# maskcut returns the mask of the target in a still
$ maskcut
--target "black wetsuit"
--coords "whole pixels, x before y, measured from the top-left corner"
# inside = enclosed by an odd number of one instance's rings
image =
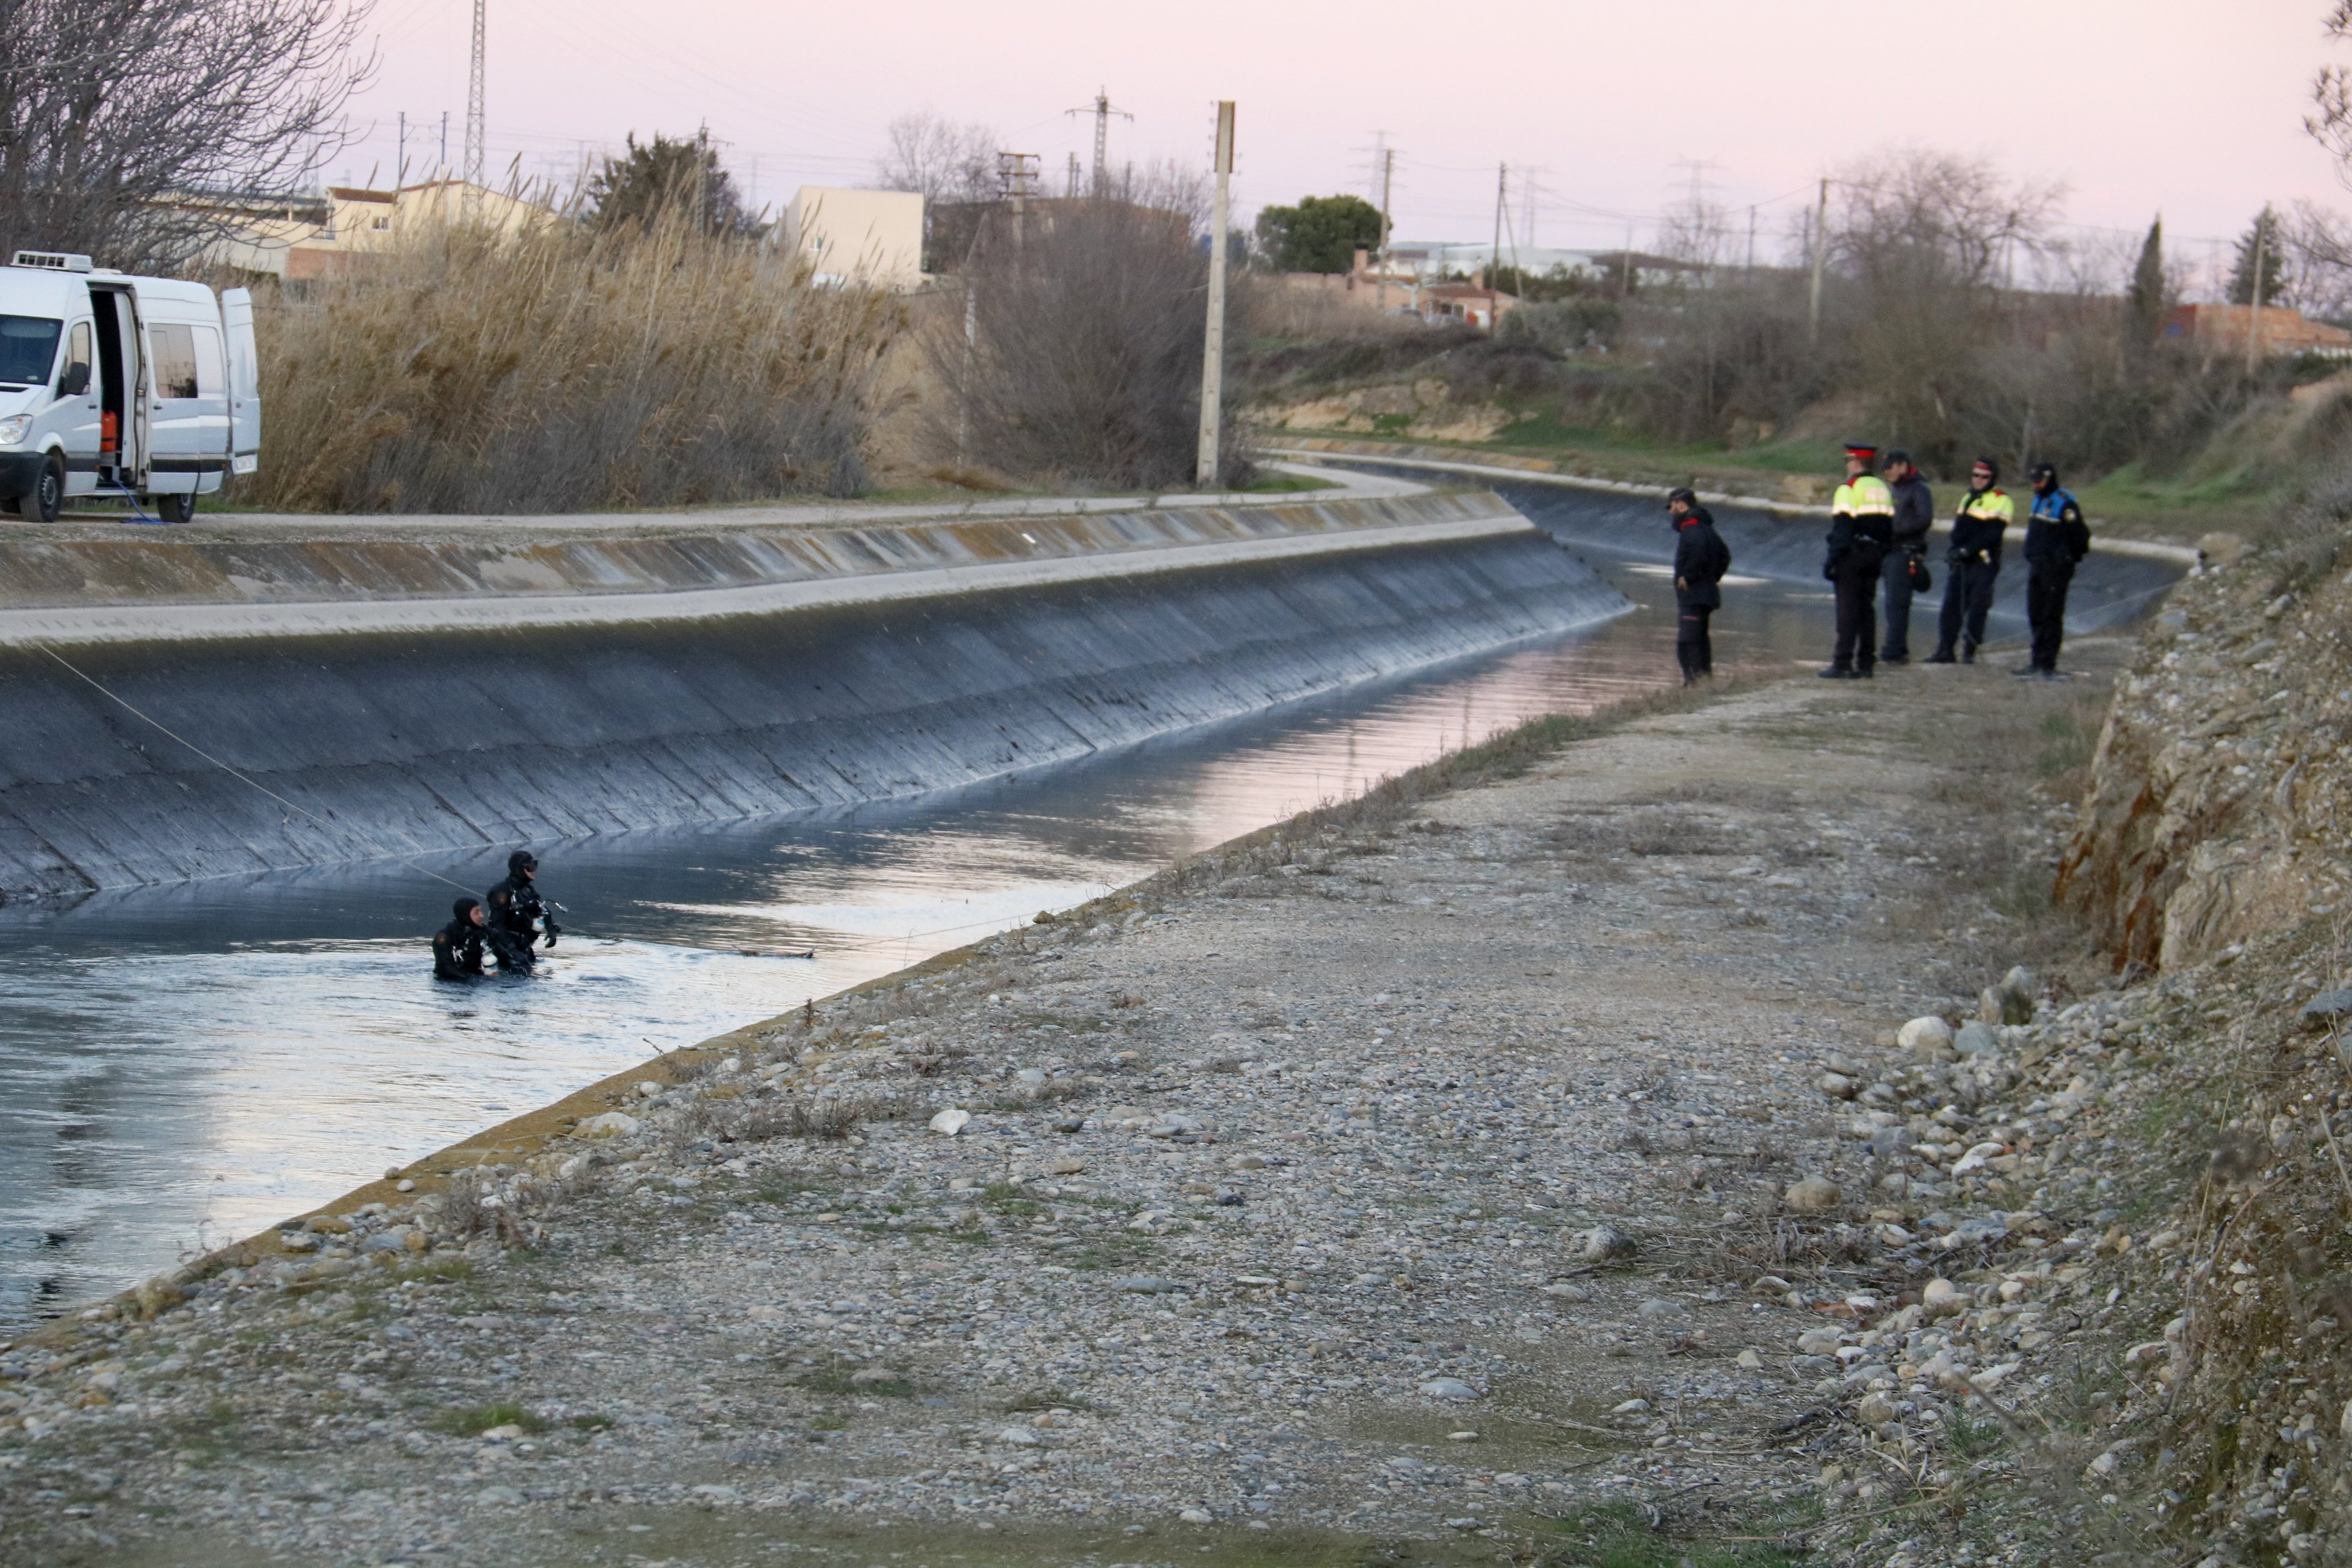
[[[484,927],[468,919],[454,919],[435,933],[432,940],[436,979],[460,982],[482,976],[486,939],[488,934]]]
[[[540,934],[542,918],[548,944],[552,947],[558,930],[532,880],[517,872],[493,886],[486,896],[487,921],[492,933],[492,946],[502,969],[529,969],[535,962],[534,945]]]

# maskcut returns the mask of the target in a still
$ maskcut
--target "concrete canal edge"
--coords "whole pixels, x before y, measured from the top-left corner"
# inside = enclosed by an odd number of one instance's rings
[[[0,616],[0,897],[35,897],[747,817],[927,793],[1047,764],[1606,619],[1629,607],[1622,596],[1491,493],[1421,493],[1251,506],[1175,507],[808,531],[674,529],[656,537],[446,538],[386,552],[347,539],[285,540],[278,524],[211,541],[138,540],[146,563],[111,577],[56,574]],[[529,566],[535,586],[501,587]]]

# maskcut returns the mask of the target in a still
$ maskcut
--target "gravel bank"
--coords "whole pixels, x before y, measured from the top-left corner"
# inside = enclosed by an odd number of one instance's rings
[[[1765,1560],[2040,1562],[2082,1519],[1985,1507],[2025,1462],[2002,1444],[2085,1354],[2119,1362],[2134,1325],[2115,1244],[2131,1245],[2088,1128],[2112,1096],[2080,1058],[2122,1037],[2136,995],[1979,994],[2063,939],[2044,896],[2104,686],[2020,687],[1984,669],[1908,671],[1861,687],[1783,682],[1632,718],[1478,785],[1305,819],[1085,909],[661,1063],[428,1162],[316,1217],[0,1355],[0,1538],[21,1563],[763,1563],[785,1560],[1244,1562],[1380,1542],[1396,1562],[1581,1561],[1624,1529]],[[1905,1020],[1990,1007],[2019,1022],[1897,1041]]]

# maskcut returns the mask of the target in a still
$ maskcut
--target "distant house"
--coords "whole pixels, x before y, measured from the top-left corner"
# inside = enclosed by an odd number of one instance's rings
[[[835,284],[855,282],[898,291],[912,289],[922,284],[924,198],[918,193],[858,188],[802,186],[786,207],[778,226],[778,245],[804,256],[820,280]]]
[[[1432,322],[1454,321],[1481,330],[1491,331],[1501,318],[1520,307],[1522,300],[1510,293],[1488,288],[1479,281],[1451,281],[1424,286],[1420,291],[1422,315]]]
[[[227,232],[209,247],[203,258],[212,265],[300,282],[340,274],[364,264],[364,255],[420,225],[454,222],[488,222],[506,233],[554,217],[551,208],[515,195],[453,179],[438,179],[387,190],[332,186],[321,196],[271,198],[201,195],[178,198],[187,205],[207,208],[225,220]]]
[[[2166,341],[2193,342],[2216,351],[2243,353],[2250,348],[2265,357],[2311,353],[2352,355],[2352,332],[2303,317],[2298,310],[2277,307],[2254,308],[2238,304],[2189,304],[2178,308],[2167,316],[2159,331]]]

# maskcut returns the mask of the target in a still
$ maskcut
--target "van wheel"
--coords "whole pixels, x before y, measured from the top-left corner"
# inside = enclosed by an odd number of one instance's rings
[[[190,493],[167,493],[152,497],[154,512],[160,521],[168,523],[184,523],[192,520],[195,510],[195,497]]]
[[[62,458],[53,453],[43,466],[32,497],[30,509],[38,521],[45,523],[55,523],[61,515],[66,490],[67,470]]]

